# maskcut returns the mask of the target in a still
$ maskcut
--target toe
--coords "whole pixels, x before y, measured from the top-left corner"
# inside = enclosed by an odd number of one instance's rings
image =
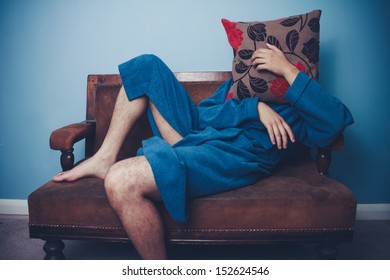
[[[65,180],[64,175],[65,173],[63,172],[61,172],[52,177],[53,180],[58,182],[63,181]]]

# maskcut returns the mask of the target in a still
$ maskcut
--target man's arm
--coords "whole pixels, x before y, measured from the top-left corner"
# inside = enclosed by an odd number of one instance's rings
[[[309,146],[313,146],[323,148],[329,146],[340,134],[345,128],[347,126],[353,123],[353,118],[347,107],[337,98],[329,94],[314,80],[310,78],[304,73],[300,72],[293,84],[289,89],[285,96],[285,97],[291,104],[302,120],[302,126],[303,132],[300,141]]]
[[[252,63],[257,71],[267,70],[272,72],[277,75],[284,77],[291,86],[300,71],[288,61],[283,52],[273,45],[267,44],[267,48],[260,48],[253,53],[252,59]],[[266,128],[270,137],[271,142],[273,145],[277,144],[278,149],[287,148],[288,138],[293,142],[295,142],[295,138],[290,127],[283,118],[263,102],[259,102],[258,106],[259,116],[260,120]]]
[[[303,121],[304,137],[300,141],[309,146],[325,147],[331,144],[347,125],[353,124],[353,119],[349,111],[341,101],[325,92],[319,84],[315,80],[311,79],[305,74],[297,69],[288,61],[281,50],[274,46],[267,44],[267,49],[260,49],[253,53],[252,64],[254,64],[257,70],[269,70],[276,74],[284,77],[291,86],[285,96],[286,100],[288,100],[296,110]],[[281,141],[285,142],[284,134],[288,133],[288,128],[284,126],[275,127],[274,125],[273,130],[279,132]]]

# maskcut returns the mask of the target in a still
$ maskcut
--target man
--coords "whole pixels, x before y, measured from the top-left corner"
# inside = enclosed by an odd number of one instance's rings
[[[276,165],[294,149],[297,142],[312,146],[324,147],[330,144],[345,127],[353,122],[350,112],[339,100],[325,93],[318,84],[294,67],[279,49],[269,44],[266,48],[257,50],[252,56],[252,65],[259,71],[267,70],[285,78],[291,86],[285,97],[291,104],[269,105],[253,97],[242,100],[226,98],[232,81],[228,80],[211,96],[196,107],[168,67],[159,59],[152,55],[141,56],[124,63],[119,66],[123,84],[117,99],[108,133],[99,151],[91,158],[69,171],[60,173],[53,177],[53,181],[72,181],[89,176],[94,176],[104,179],[106,192],[111,205],[118,215],[128,235],[141,257],[145,259],[166,259],[163,224],[154,204],[155,200],[163,200],[172,218],[178,222],[186,222],[186,199],[208,195],[248,185],[270,174]],[[135,157],[116,162],[117,155],[126,137],[138,119],[146,111],[155,136],[143,142],[143,147]]]

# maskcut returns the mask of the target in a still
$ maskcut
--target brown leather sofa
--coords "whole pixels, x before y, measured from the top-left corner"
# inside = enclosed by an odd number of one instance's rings
[[[290,160],[279,167],[273,175],[252,185],[231,191],[193,200],[189,204],[190,221],[185,224],[178,224],[172,221],[163,205],[157,204],[163,218],[165,225],[167,243],[178,244],[262,244],[296,242],[315,242],[322,257],[331,258],[337,253],[336,244],[346,242],[351,242],[353,238],[356,210],[356,200],[351,191],[342,184],[326,176],[330,160],[331,150],[343,148],[343,139],[341,135],[337,142],[329,148],[318,151],[317,159],[313,160],[308,149],[304,147]],[[102,179],[86,178],[74,182],[58,183],[50,181],[37,189],[28,197],[29,213],[29,229],[31,238],[39,238],[45,240],[46,259],[63,259],[64,239],[74,239],[130,242],[117,216],[110,206],[106,197]],[[86,121],[64,127],[53,132],[50,138],[50,148],[61,151],[61,164],[64,171],[72,168],[74,163],[73,144],[85,138],[85,154],[87,158],[95,153],[100,146],[108,129],[114,104],[121,84],[120,75],[90,75],[88,79]],[[217,87],[230,76],[230,72],[199,72],[195,73],[176,73],[177,77],[188,90],[196,104],[214,92]],[[151,131],[145,116],[137,124],[123,146],[118,159],[134,156],[141,144],[141,140],[151,136]]]

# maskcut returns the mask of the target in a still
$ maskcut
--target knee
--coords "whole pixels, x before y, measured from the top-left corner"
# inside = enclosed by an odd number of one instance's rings
[[[132,192],[131,191],[132,184],[130,180],[126,180],[125,172],[120,164],[116,162],[109,170],[106,175],[104,182],[104,186],[106,194],[110,201],[116,204],[122,199],[129,196]]]
[[[139,58],[144,60],[148,62],[149,64],[153,63],[158,64],[164,63],[163,62],[157,55],[151,54],[142,54],[144,55],[140,55]]]
[[[154,70],[160,71],[165,70],[169,70],[168,66],[164,63],[164,61],[157,56],[153,54],[144,54],[135,58],[135,61],[136,59],[138,65],[142,65],[143,69],[146,69],[148,73],[153,73]]]
[[[142,182],[140,182],[140,177],[138,173],[135,164],[137,163],[129,164],[130,163],[125,164],[122,162],[117,162],[110,168],[105,178],[104,183],[105,191],[108,197],[111,202],[119,202],[123,200],[127,201],[131,200],[135,200],[144,197],[145,191],[142,187]]]

